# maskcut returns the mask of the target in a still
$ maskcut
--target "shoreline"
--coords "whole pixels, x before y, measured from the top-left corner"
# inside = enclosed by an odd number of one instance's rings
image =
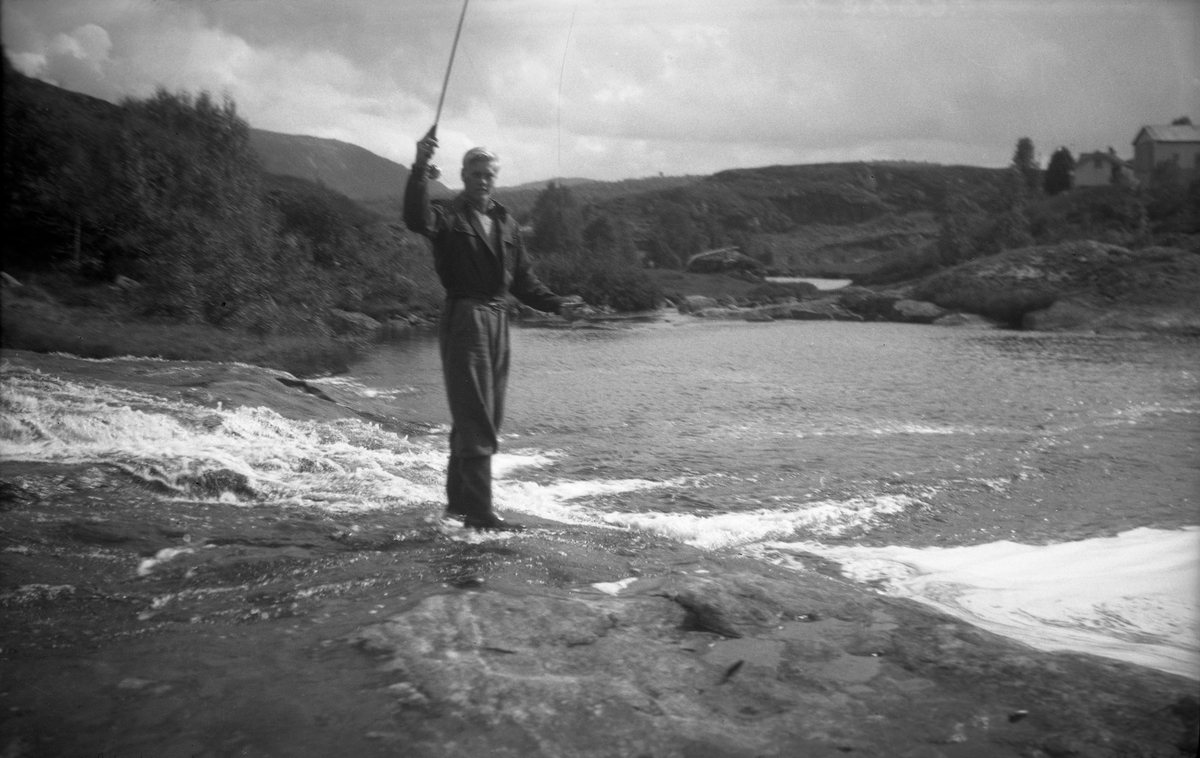
[[[0,744],[15,755],[105,754],[214,755],[473,755],[485,749],[499,755],[945,755],[949,756],[1189,754],[1196,737],[1195,680],[1082,654],[1039,652],[911,601],[879,595],[822,571],[795,572],[724,552],[707,552],[643,532],[564,525],[526,517],[535,529],[509,538],[486,538],[445,526],[428,507],[334,513],[256,503],[235,475],[201,477],[169,490],[110,462],[21,463],[2,463],[4,650],[0,665],[5,682]],[[329,423],[378,411],[332,402],[251,367],[173,365],[171,373],[146,374],[112,363],[82,365],[65,356],[18,356],[46,372],[101,386],[131,386],[198,407],[238,403],[265,405],[290,418]]]

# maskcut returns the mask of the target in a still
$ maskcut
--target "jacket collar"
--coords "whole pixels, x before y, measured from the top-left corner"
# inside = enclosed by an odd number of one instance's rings
[[[503,223],[507,220],[508,213],[506,207],[493,199],[489,199],[489,204],[485,212]],[[454,208],[456,212],[465,213],[472,209],[464,194],[460,193],[454,200]]]
[[[460,193],[455,199],[454,208],[455,214],[460,217],[465,217],[477,236],[483,241],[486,248],[494,255],[499,255],[495,245],[495,236],[503,227],[507,219],[507,211],[502,205],[493,200],[489,200],[489,205],[485,212],[493,218],[497,228],[490,234],[485,232],[472,208],[464,195]]]

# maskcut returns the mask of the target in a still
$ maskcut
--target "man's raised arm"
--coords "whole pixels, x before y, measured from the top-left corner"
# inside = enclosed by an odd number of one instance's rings
[[[403,204],[403,218],[406,225],[411,231],[427,236],[431,233],[435,222],[433,212],[428,199],[428,178],[433,168],[430,161],[437,146],[437,138],[429,134],[417,142],[416,158],[407,181]]]

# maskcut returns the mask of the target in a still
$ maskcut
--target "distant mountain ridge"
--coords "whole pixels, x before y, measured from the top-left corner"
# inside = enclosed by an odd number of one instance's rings
[[[253,128],[249,131],[251,143],[268,173],[297,177],[327,187],[388,216],[397,215],[409,172],[405,166],[373,153],[360,146],[334,139],[288,134]],[[434,182],[434,193],[450,193],[440,182]]]

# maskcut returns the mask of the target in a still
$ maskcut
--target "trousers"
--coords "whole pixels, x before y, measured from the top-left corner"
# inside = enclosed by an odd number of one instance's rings
[[[446,301],[439,327],[439,343],[446,394],[451,415],[450,452],[446,487],[449,513],[481,519],[492,514],[491,457],[498,451],[500,427],[503,419],[510,358],[509,328],[506,304],[502,301],[491,301],[466,298],[451,298]]]

